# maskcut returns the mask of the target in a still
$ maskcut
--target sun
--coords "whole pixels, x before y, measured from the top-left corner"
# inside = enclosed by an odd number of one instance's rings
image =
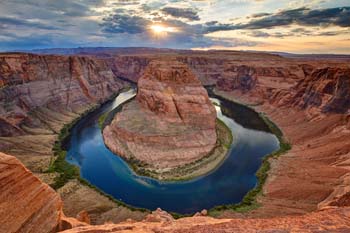
[[[168,33],[177,32],[178,30],[176,28],[163,25],[159,24],[153,24],[155,25],[151,25],[150,28],[153,32],[153,33],[158,34],[164,34]]]

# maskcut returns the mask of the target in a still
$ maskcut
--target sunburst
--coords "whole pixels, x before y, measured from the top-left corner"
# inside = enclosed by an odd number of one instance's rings
[[[155,25],[151,25],[150,28],[154,34],[159,35],[166,35],[168,33],[173,33],[178,31],[178,29],[174,27],[171,27],[160,24],[153,24]]]

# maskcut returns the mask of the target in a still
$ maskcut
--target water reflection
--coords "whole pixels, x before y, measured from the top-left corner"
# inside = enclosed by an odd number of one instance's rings
[[[111,103],[80,121],[73,129],[69,144],[67,160],[71,163],[78,165],[81,169],[81,176],[110,195],[131,205],[152,209],[159,207],[166,210],[182,213],[193,213],[200,210],[210,208],[216,205],[235,203],[240,202],[245,194],[256,185],[255,173],[261,164],[261,158],[277,149],[279,145],[276,137],[270,133],[246,128],[239,124],[233,119],[223,114],[220,107],[216,105],[217,116],[226,123],[233,133],[234,139],[229,155],[223,164],[210,174],[196,179],[184,182],[162,182],[146,177],[137,176],[120,157],[116,156],[106,148],[103,142],[102,135],[97,123],[99,116],[114,109],[127,100],[135,96],[135,90],[130,90],[121,94]],[[210,99],[218,105],[222,104],[218,99],[212,98]]]

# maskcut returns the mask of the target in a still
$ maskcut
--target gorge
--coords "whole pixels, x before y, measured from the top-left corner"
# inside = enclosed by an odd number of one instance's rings
[[[54,184],[59,176],[63,176],[62,171],[46,172],[53,158],[51,149],[62,127],[76,118],[85,111],[104,102],[128,83],[122,80],[137,81],[151,60],[171,58],[188,65],[203,85],[214,85],[214,94],[226,99],[247,104],[259,112],[263,112],[279,126],[292,146],[291,150],[279,157],[270,157],[269,162],[270,168],[266,182],[256,201],[260,206],[242,214],[226,209],[215,213],[220,219],[199,216],[174,220],[159,210],[150,215],[157,219],[153,224],[150,216],[145,222],[126,222],[120,225],[87,226],[75,229],[78,233],[89,229],[122,231],[124,229],[156,228],[171,232],[202,231],[206,229],[218,230],[228,227],[249,231],[259,230],[298,229],[302,231],[311,231],[315,226],[324,230],[331,229],[345,230],[349,227],[348,170],[350,145],[349,90],[350,71],[348,60],[330,59],[289,58],[263,53],[216,51],[186,53],[186,51],[129,49],[129,51],[113,49],[99,53],[64,55],[41,55],[14,53],[0,55],[0,67],[1,89],[0,96],[1,130],[0,147],[2,152],[15,156],[45,183]],[[104,196],[73,178],[57,189],[63,202],[63,212],[73,217],[83,210],[88,211],[92,224],[102,224],[108,221],[117,223],[130,218],[137,220],[143,219],[148,213],[133,211],[110,201]],[[61,220],[59,213],[56,220],[47,219],[45,225],[56,226]],[[158,220],[169,222],[168,228],[158,224]],[[10,196],[4,194],[1,200],[11,200]],[[3,155],[2,166],[9,158]],[[273,152],[274,148],[259,156]],[[2,169],[1,174],[11,174]],[[209,176],[214,175],[221,167]],[[30,210],[36,212],[36,207]],[[48,208],[53,208],[44,204]]]
[[[135,170],[162,180],[167,179],[186,179],[209,172],[210,167],[215,168],[215,164],[220,163],[222,159],[226,157],[227,149],[223,144],[232,144],[228,139],[232,137],[227,127],[216,122],[216,114],[214,106],[210,101],[206,92],[199,81],[184,64],[174,61],[152,61],[148,66],[142,76],[138,81],[136,98],[123,106],[120,112],[115,113],[114,119],[102,130],[105,143],[113,152],[132,162]]]

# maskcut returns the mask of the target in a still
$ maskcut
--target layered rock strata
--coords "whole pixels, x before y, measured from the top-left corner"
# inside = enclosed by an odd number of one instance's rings
[[[316,212],[302,216],[283,218],[255,219],[216,219],[209,217],[201,216],[187,217],[176,220],[172,219],[165,213],[160,210],[155,211],[142,222],[125,222],[118,224],[106,224],[99,226],[90,226],[78,227],[63,232],[67,233],[113,232],[124,233],[130,232],[141,233],[151,233],[155,232],[170,233],[216,233],[226,232],[245,233],[268,232],[302,232],[306,233],[327,232],[348,232],[350,228],[350,208],[340,208],[336,209]]]
[[[58,194],[47,185],[43,183],[37,178],[14,157],[0,152],[0,232],[30,232],[41,233],[52,232],[58,228],[61,218],[62,202],[60,199]]]
[[[122,111],[117,113],[112,123],[103,130],[103,134],[106,145],[115,153],[130,160],[134,159],[149,166],[159,169],[169,169],[181,166],[198,160],[209,154],[215,146],[217,141],[216,128],[216,111],[209,99],[206,91],[202,86],[200,82],[187,67],[186,65],[173,61],[152,61],[138,82],[138,90],[136,99],[124,105]]]
[[[1,225],[0,232],[30,232],[41,233],[62,231],[67,232],[227,232],[251,232],[264,231],[309,232],[329,231],[340,232],[347,232],[350,228],[350,212],[349,208],[343,207],[323,210],[302,216],[265,219],[215,219],[210,217],[200,216],[205,215],[205,211],[193,217],[189,217],[176,220],[168,213],[159,209],[146,216],[143,221],[136,221],[130,220],[117,224],[106,223],[102,225],[92,226],[85,223],[81,222],[74,218],[66,218],[62,212],[62,202],[57,194],[53,190],[43,183],[29,171],[15,158],[6,154],[0,153],[0,223]],[[76,217],[87,222],[89,221],[89,217],[86,212],[82,212]]]
[[[230,97],[253,106],[259,111],[264,112],[279,125],[293,146],[289,153],[271,161],[271,168],[268,181],[264,187],[264,196],[258,199],[262,207],[245,215],[256,217],[266,217],[300,214],[332,207],[349,205],[349,181],[350,123],[348,103],[349,58],[340,60],[330,57],[317,59],[304,57],[293,59],[262,53],[253,53],[229,51],[209,51],[205,52],[168,50],[162,53],[158,50],[144,52],[137,48],[117,53],[97,50],[99,54],[62,56],[50,55],[17,54],[9,53],[0,55],[0,151],[6,151],[20,160],[29,169],[42,177],[47,183],[52,180],[45,178],[47,174],[41,172],[47,168],[52,154],[51,148],[56,138],[56,134],[64,124],[79,116],[81,112],[97,102],[102,102],[122,86],[117,76],[121,76],[136,82],[151,60],[173,58],[188,65],[203,84],[214,84],[221,90],[220,95]],[[108,210],[105,203],[98,201],[104,197],[83,185],[78,193],[76,188],[69,189],[69,198],[64,195],[63,200],[73,216],[85,208],[94,213],[93,224],[108,221],[120,221],[119,207],[109,202]],[[221,217],[237,217],[236,213],[226,212]],[[85,81],[78,83],[78,72]],[[98,98],[87,98],[87,93]],[[329,226],[330,228],[337,224],[332,221]],[[87,200],[87,194],[94,194]],[[107,209],[109,217],[104,212]]]
[[[85,111],[104,102],[113,96],[124,86],[124,82],[118,79],[106,62],[89,56],[75,56],[39,55],[19,53],[2,53],[0,57],[0,150],[16,157],[31,171],[48,184],[54,184],[57,173],[46,173],[51,161],[54,160],[52,148],[59,132],[64,126],[80,116]],[[118,215],[118,221],[124,217],[119,216],[119,212],[125,212],[123,208],[112,202],[92,189],[84,186],[84,193],[79,188],[69,193],[73,196],[84,197],[84,203],[90,203],[88,211],[101,213],[113,210],[112,214],[108,213],[108,217],[98,217],[94,215],[93,223],[109,220]],[[65,196],[63,200],[65,209],[72,210],[66,212],[73,217],[87,206],[77,205],[75,201]]]

